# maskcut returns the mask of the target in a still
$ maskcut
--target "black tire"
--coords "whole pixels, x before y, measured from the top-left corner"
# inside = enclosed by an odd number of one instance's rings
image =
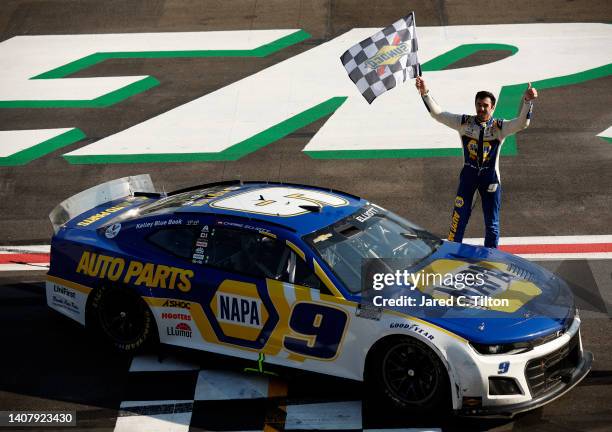
[[[399,408],[413,412],[433,411],[440,413],[449,410],[451,406],[449,380],[447,370],[438,356],[424,343],[412,338],[398,336],[382,341],[368,359],[366,374],[366,384],[378,394],[383,396]]]
[[[149,308],[136,292],[124,287],[101,287],[95,291],[89,308],[90,314],[89,324],[115,349],[121,352],[130,353],[140,351],[156,339],[157,334],[153,316]]]

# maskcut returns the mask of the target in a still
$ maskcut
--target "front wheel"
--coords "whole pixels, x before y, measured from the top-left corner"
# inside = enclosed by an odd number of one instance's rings
[[[124,287],[102,287],[95,292],[91,305],[92,319],[91,321],[104,338],[117,350],[128,353],[140,350],[153,339],[155,332],[153,316],[148,307],[138,294]]]
[[[446,369],[435,352],[422,342],[408,337],[398,337],[390,340],[377,349],[368,367],[368,380],[378,393],[382,393],[396,405],[409,410],[418,410],[445,409],[449,407],[450,398],[449,389],[449,379]]]

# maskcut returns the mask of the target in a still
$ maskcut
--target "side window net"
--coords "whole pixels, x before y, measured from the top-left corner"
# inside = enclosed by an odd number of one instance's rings
[[[268,278],[278,280],[287,280],[288,272],[289,249],[275,239],[253,231],[246,231],[224,228],[214,228],[213,231],[205,264],[227,270],[262,278]]]
[[[316,289],[321,291],[327,294],[328,292],[327,288],[322,284],[320,280],[301,258],[296,258],[295,274],[294,283],[300,285]]]
[[[295,253],[281,241],[257,232],[221,227],[217,227],[212,229],[205,257],[204,264],[232,272],[240,273],[259,278],[268,278],[316,289],[325,294],[332,294],[301,258],[297,257]]]

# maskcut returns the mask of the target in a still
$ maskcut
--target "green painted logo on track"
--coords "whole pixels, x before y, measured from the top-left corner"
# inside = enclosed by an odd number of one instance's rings
[[[109,59],[164,58],[199,57],[264,57],[310,38],[309,34],[302,30],[296,32],[272,42],[250,50],[210,50],[176,51],[119,52],[107,52],[95,53],[57,68],[38,75],[29,79],[60,79]],[[95,108],[108,107],[137,94],[159,85],[159,81],[153,77],[147,77],[139,81],[92,100],[46,100],[0,101],[0,108]]]
[[[72,164],[219,161],[235,161],[268,145],[324,117],[331,115],[347,100],[348,96],[338,95],[326,100],[220,152],[149,154],[82,155],[64,155],[65,159]],[[31,79],[55,79],[64,77],[108,59],[119,58],[219,57],[263,57],[305,40],[311,36],[301,30],[266,45],[250,50],[222,50],[96,53],[39,75]],[[148,77],[92,100],[18,101],[0,101],[0,108],[99,107],[108,107],[136,94],[143,92],[159,84],[155,77]],[[462,156],[462,150],[458,147],[430,149],[304,151],[312,159],[357,159],[412,158]],[[21,165],[85,138],[85,134],[80,129],[75,129],[7,157],[0,158],[0,165]],[[507,50],[513,55],[519,51],[517,47],[504,44],[466,44],[457,47],[423,64],[423,71],[442,71],[450,65],[475,53],[485,50]],[[591,80],[612,75],[612,63],[578,73],[532,82],[533,86],[539,89],[546,89],[581,83]],[[499,118],[514,118],[518,113],[521,96],[528,83],[502,86],[495,113]],[[502,148],[502,155],[517,155],[516,137],[509,136]]]

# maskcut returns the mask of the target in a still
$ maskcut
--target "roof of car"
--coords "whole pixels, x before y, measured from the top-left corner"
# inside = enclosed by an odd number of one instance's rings
[[[190,213],[211,213],[259,220],[286,227],[302,235],[318,230],[352,214],[368,202],[357,196],[337,190],[307,185],[269,182],[250,182],[231,181],[202,185],[176,191],[158,201],[160,205],[166,200],[178,197],[181,205],[168,207],[167,211],[156,211],[157,214],[171,212],[175,214]]]

